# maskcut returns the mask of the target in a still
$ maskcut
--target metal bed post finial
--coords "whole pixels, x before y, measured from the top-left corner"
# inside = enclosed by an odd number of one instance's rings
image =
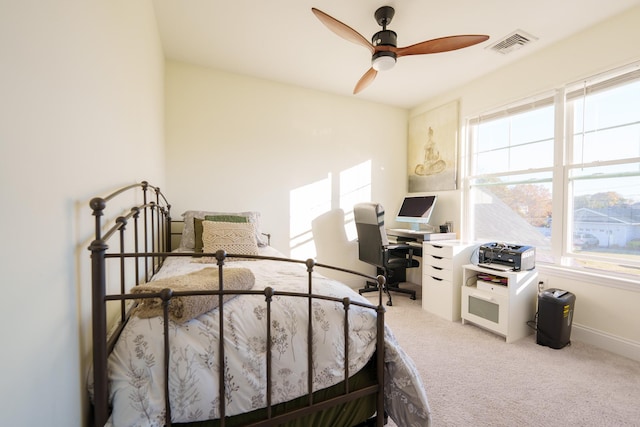
[[[96,198],[91,199],[90,203],[89,203],[92,210],[92,215],[96,217],[95,220],[95,234],[96,240],[101,239],[101,218],[106,207],[106,200],[97,196]]]
[[[307,271],[311,271],[316,264],[316,262],[314,259],[310,258],[306,260],[305,263],[307,267]]]
[[[310,258],[305,261],[306,268],[307,266],[307,271],[309,274],[309,294],[313,293],[312,292],[312,281],[311,279],[313,270],[316,264],[316,260]]]

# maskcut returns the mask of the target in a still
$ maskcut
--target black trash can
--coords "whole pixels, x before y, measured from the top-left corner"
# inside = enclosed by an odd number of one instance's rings
[[[559,289],[548,289],[542,291],[538,296],[537,334],[536,339],[537,344],[545,346],[555,349],[560,349],[566,346],[570,343],[571,328],[575,301],[575,295],[567,291]]]

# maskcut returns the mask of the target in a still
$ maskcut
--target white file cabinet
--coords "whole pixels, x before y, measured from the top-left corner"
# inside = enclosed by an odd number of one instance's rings
[[[459,241],[425,241],[423,245],[422,268],[422,308],[432,313],[451,321],[461,320],[461,306],[462,266],[470,262],[471,255],[478,245],[470,243],[463,243]]]
[[[510,271],[506,272],[489,269],[470,264],[463,266],[463,280],[461,310],[462,323],[470,322],[505,337],[507,343],[514,342],[534,332],[527,324],[528,320],[534,320],[537,290],[537,280],[538,274],[536,270],[531,270],[519,272]]]

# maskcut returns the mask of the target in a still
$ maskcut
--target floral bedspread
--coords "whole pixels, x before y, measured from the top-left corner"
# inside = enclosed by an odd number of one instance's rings
[[[113,410],[108,426],[162,426],[164,415],[163,343],[162,339],[163,321],[160,317],[144,319],[132,316],[109,358],[110,397]],[[187,422],[218,418],[219,407],[218,380],[218,308],[180,325],[171,321],[169,326],[171,352],[169,385],[173,422]],[[225,329],[226,395],[226,415],[230,416],[266,407],[266,375],[265,296],[248,295],[232,299],[224,304]],[[285,402],[307,393],[307,299],[275,295],[272,304],[271,326],[273,365],[272,403]],[[430,413],[426,393],[413,363],[398,345],[390,329],[385,327],[385,410],[397,424],[403,426],[430,426]],[[315,299],[313,306],[314,336],[312,346],[314,354],[313,389],[317,390],[332,386],[343,380],[344,347],[343,328],[344,311],[341,303]],[[279,291],[307,292],[306,268],[299,264],[264,260],[258,261],[228,261],[225,268],[250,268],[256,277],[255,290],[270,286]],[[375,352],[376,312],[352,305],[349,311],[350,328],[349,345],[350,372],[355,373],[365,365]],[[315,275],[313,293],[369,302],[356,292],[340,282]],[[187,273],[213,265],[193,262],[190,257],[174,257],[167,260],[155,278],[164,278]],[[269,248],[263,248],[261,254],[279,256]]]

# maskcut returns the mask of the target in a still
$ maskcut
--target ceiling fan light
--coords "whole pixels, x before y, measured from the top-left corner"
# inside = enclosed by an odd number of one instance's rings
[[[396,56],[392,52],[388,52],[379,52],[374,55],[372,59],[372,68],[378,71],[385,71],[393,68],[396,62]]]

